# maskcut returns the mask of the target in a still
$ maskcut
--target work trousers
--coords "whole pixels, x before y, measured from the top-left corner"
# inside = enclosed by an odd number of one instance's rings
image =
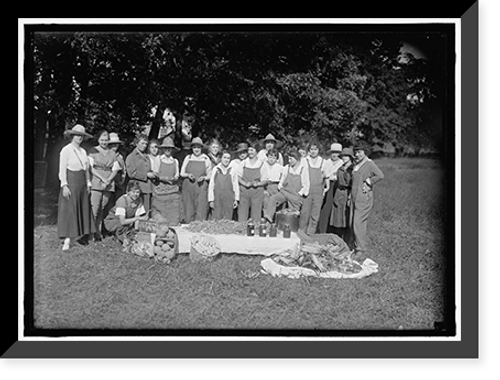
[[[249,209],[251,209],[251,218],[254,224],[259,224],[262,212],[262,208],[264,195],[264,191],[263,187],[253,188],[248,188],[240,187],[240,202],[238,208],[238,218],[239,222],[247,222],[249,215]]]
[[[308,235],[316,234],[316,231],[320,217],[321,210],[323,199],[323,186],[316,186],[311,188],[308,196],[304,200],[301,211],[299,222],[299,228],[303,231]]]
[[[352,209],[352,230],[354,237],[354,244],[356,252],[365,252],[367,245],[367,221],[374,204],[373,199],[373,191],[369,191],[363,194],[359,194],[358,199],[354,200],[353,199],[351,211]]]

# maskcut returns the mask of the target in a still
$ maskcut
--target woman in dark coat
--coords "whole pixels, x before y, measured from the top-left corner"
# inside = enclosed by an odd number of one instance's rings
[[[135,143],[136,147],[126,158],[126,170],[129,180],[134,180],[138,182],[142,193],[145,210],[149,211],[151,207],[152,181],[157,178],[157,174],[151,169],[151,161],[146,151],[148,144],[148,138],[144,133],[136,137]]]
[[[346,243],[350,244],[351,236],[349,228],[350,204],[350,197],[352,182],[352,173],[354,157],[353,149],[349,148],[344,148],[339,156],[340,156],[344,164],[337,170],[336,177],[337,179],[336,190],[333,197],[332,212],[331,211],[330,225],[334,227],[334,233],[342,238]]]

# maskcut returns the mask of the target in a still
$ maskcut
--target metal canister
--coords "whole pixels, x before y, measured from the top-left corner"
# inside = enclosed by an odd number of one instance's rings
[[[275,223],[271,223],[269,227],[269,237],[277,237],[277,225]]]
[[[291,228],[289,224],[285,224],[284,226],[283,233],[283,237],[286,238],[290,238],[291,236]]]
[[[247,224],[247,236],[254,236],[255,234],[255,226],[253,222],[251,221],[250,220]]]

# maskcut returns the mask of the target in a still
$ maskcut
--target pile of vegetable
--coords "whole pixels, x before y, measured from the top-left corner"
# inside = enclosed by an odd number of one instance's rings
[[[153,248],[155,260],[162,263],[169,264],[174,258],[178,252],[178,239],[175,231],[167,226],[167,229],[158,228],[154,248]]]
[[[156,226],[156,232],[138,232],[133,238],[129,237],[124,240],[123,247],[123,251],[129,253],[137,255],[141,257],[149,258],[153,258],[158,262],[169,264],[178,253],[179,247],[178,249],[179,244],[176,232],[165,223],[158,223]]]
[[[195,233],[202,233],[215,235],[224,234],[246,235],[246,230],[247,228],[246,223],[243,223],[230,220],[221,220],[217,221],[193,221],[186,227],[188,231]]]
[[[191,243],[190,258],[192,262],[201,261],[211,261],[221,252],[221,248],[219,243],[213,236],[201,234],[194,234],[191,238]]]
[[[347,251],[339,245],[333,244],[328,244],[322,245],[316,242],[300,243],[293,249],[285,251],[271,258],[280,265],[292,267],[302,267],[312,269],[320,273],[334,271],[346,274],[352,274],[360,272],[362,268],[360,264],[352,260],[352,251]]]

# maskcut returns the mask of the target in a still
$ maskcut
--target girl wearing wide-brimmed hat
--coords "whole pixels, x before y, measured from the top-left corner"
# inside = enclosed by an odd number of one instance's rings
[[[334,194],[331,216],[329,224],[334,227],[333,231],[336,235],[340,236],[345,242],[351,245],[351,237],[349,232],[350,225],[349,221],[350,211],[350,197],[352,182],[352,174],[354,158],[354,151],[350,148],[343,148],[339,156],[343,162],[343,164],[338,170],[336,175],[337,179],[336,184],[336,190]]]
[[[162,144],[158,146],[161,153],[158,171],[158,178],[153,187],[152,204],[153,214],[156,210],[170,225],[179,225],[181,218],[181,201],[178,182],[180,173],[178,160],[173,157],[173,154],[181,150],[175,146],[171,137],[168,136],[163,139]]]
[[[238,144],[236,150],[232,152],[231,151],[232,156],[236,156],[235,158],[231,160],[230,165],[232,168],[236,169],[241,165],[242,161],[248,157],[248,143],[244,142]]]
[[[85,128],[81,125],[77,124],[71,129],[64,132],[65,136],[70,138],[71,142],[64,147],[60,153],[59,168],[59,177],[61,184],[58,207],[58,236],[64,240],[62,250],[68,250],[72,239],[76,239],[85,235],[95,233],[95,225],[91,207],[90,198],[91,185],[88,157],[86,151],[80,146],[84,139],[93,137],[85,132]]]
[[[265,162],[267,159],[267,153],[269,150],[274,148],[279,149],[281,145],[281,141],[276,139],[272,134],[268,134],[267,136],[259,141],[259,145],[264,147],[258,153],[258,157],[261,161]],[[283,157],[281,153],[278,153],[278,163],[283,166],[284,165],[284,161]]]
[[[318,233],[327,233],[331,229],[330,222],[333,204],[333,198],[336,190],[337,182],[337,170],[343,165],[343,161],[339,156],[342,150],[342,145],[334,141],[326,153],[330,157],[325,162],[328,174],[329,188],[323,199],[318,226]]]
[[[180,175],[183,179],[182,186],[182,199],[184,214],[184,220],[187,224],[195,220],[206,220],[208,213],[208,181],[210,180],[212,169],[211,161],[206,154],[202,153],[202,149],[206,147],[200,137],[194,137],[190,144],[193,153],[185,157],[180,171]]]

